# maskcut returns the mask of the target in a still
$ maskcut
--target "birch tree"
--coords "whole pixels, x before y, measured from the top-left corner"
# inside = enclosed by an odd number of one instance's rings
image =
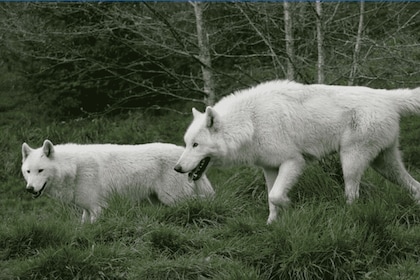
[[[196,21],[197,37],[199,52],[198,58],[201,64],[201,68],[203,79],[203,85],[204,91],[207,95],[205,101],[207,105],[214,105],[216,97],[215,94],[215,89],[213,75],[211,65],[211,59],[209,39],[209,35],[207,32],[205,21],[203,18],[203,11],[207,5],[206,3],[196,2],[190,2],[194,9],[195,17]]]
[[[294,63],[294,55],[295,57],[294,51],[293,28],[291,11],[289,2],[286,1],[288,0],[284,0],[283,4],[284,12],[284,20],[285,38],[285,42],[287,58],[286,78],[289,80],[294,80],[295,78]]]
[[[316,19],[317,41],[317,49],[318,53],[317,68],[317,83],[322,84],[323,84],[325,80],[324,69],[325,62],[324,47],[324,37],[323,22],[322,5],[320,0],[315,1],[316,13]]]
[[[359,23],[356,37],[354,50],[353,55],[353,59],[350,71],[348,85],[354,85],[354,82],[358,67],[358,65],[359,55],[361,47],[362,36],[364,24],[364,8],[365,4],[364,0],[361,0],[360,5]]]

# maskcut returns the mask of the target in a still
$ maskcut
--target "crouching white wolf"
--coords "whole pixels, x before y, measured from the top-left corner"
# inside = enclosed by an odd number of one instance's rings
[[[75,144],[53,145],[49,140],[45,140],[42,147],[37,149],[30,148],[25,142],[22,146],[22,172],[27,183],[26,188],[36,198],[45,193],[50,196],[57,198],[65,202],[73,203],[83,209],[82,222],[89,220],[94,223],[100,213],[102,208],[106,206],[106,198],[111,192],[123,193],[143,199],[154,193],[161,202],[168,205],[190,196],[211,196],[214,192],[210,183],[206,177],[194,182],[190,182],[186,175],[179,174],[173,171],[173,167],[183,151],[182,147],[169,144],[157,143],[138,145],[123,145],[103,144],[79,145]]]
[[[194,179],[199,179],[209,164],[252,164],[263,168],[268,192],[269,211],[268,224],[277,218],[278,207],[287,205],[289,201],[287,192],[297,180],[305,165],[305,158],[318,158],[335,151],[339,151],[345,183],[345,193],[349,204],[359,196],[359,185],[362,175],[370,163],[376,171],[392,182],[407,187],[420,201],[420,184],[409,175],[403,165],[398,147],[399,123],[401,115],[420,112],[420,88],[412,89],[387,90],[348,86],[306,85],[288,81],[271,81],[246,90],[240,91],[224,98],[213,107],[207,107],[204,115],[193,108],[193,120],[184,136],[186,148],[175,167],[175,171],[188,173]]]

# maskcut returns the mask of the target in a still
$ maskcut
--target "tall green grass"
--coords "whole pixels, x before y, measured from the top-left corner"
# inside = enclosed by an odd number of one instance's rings
[[[360,199],[353,205],[346,205],[337,158],[333,156],[320,163],[310,163],[295,187],[290,192],[292,202],[289,208],[282,210],[278,221],[268,227],[265,223],[268,215],[267,193],[261,170],[250,167],[213,168],[207,173],[216,191],[215,197],[207,200],[191,199],[170,207],[145,201],[139,203],[115,194],[110,200],[109,205],[96,224],[79,225],[81,211],[43,196],[35,200],[24,190],[25,183],[20,173],[20,148],[23,140],[34,146],[40,146],[46,137],[56,143],[72,142],[81,143],[142,143],[159,141],[182,144],[182,135],[190,121],[189,117],[173,114],[159,116],[134,113],[123,117],[76,120],[64,123],[41,123],[27,117],[2,124],[0,139],[0,180],[0,279],[325,279],[420,279],[420,206],[415,203],[407,191],[386,181],[369,169],[363,178]],[[418,147],[416,130],[420,120],[410,119],[410,125],[403,125],[402,148],[406,151],[415,151]],[[414,177],[420,178],[415,157],[410,159],[409,168]]]

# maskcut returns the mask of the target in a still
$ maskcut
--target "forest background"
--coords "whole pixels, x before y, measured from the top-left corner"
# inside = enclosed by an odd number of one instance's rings
[[[3,220],[0,230],[0,278],[97,279],[161,279],[167,277],[174,279],[363,279],[420,279],[419,263],[420,239],[420,210],[404,190],[386,182],[369,170],[362,184],[363,193],[360,204],[345,206],[341,173],[337,158],[333,156],[310,166],[292,194],[292,207],[283,212],[281,222],[269,227],[264,225],[267,208],[264,181],[259,170],[252,168],[213,169],[208,173],[217,193],[214,201],[188,201],[173,208],[128,202],[122,198],[114,198],[109,210],[97,224],[79,228],[76,214],[67,207],[43,197],[34,202],[24,190],[24,182],[20,172],[20,148],[23,141],[38,147],[46,137],[56,143],[111,143],[129,144],[162,141],[183,145],[182,136],[191,119],[191,106],[203,109],[231,92],[273,79],[290,79],[298,82],[369,86],[375,88],[411,88],[420,86],[420,3],[416,2],[300,2],[241,3],[172,3],[134,2],[122,3],[90,2],[68,3],[0,2],[0,167],[0,214]],[[402,119],[401,145],[407,167],[418,179],[420,120],[411,116]]]
[[[381,88],[418,87],[420,56],[419,39],[420,27],[419,3],[362,2],[310,3],[306,2],[284,3],[135,3],[2,3],[0,12],[1,48],[0,52],[2,72],[13,76],[2,80],[3,93],[13,89],[29,96],[30,102],[47,115],[56,119],[83,117],[93,113],[102,113],[122,109],[171,107],[175,102],[182,110],[187,102],[211,104],[232,91],[272,79],[290,79],[305,83],[352,84]]]

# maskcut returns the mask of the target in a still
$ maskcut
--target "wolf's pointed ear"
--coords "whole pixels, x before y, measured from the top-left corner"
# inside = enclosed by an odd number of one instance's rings
[[[52,157],[54,153],[54,147],[51,141],[47,140],[45,140],[42,147],[43,151],[44,154],[48,157]]]
[[[219,125],[219,118],[218,114],[212,107],[208,106],[206,109],[205,113],[206,115],[206,122],[207,128],[217,129]]]
[[[25,160],[31,152],[33,150],[27,143],[23,143],[22,146],[22,159]]]
[[[200,116],[202,113],[195,108],[193,106],[192,111],[192,112],[194,119]]]

